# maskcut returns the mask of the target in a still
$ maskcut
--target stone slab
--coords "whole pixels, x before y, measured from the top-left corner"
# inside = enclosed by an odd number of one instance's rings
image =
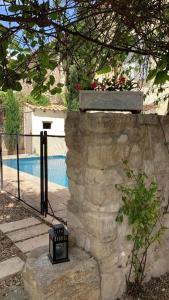
[[[40,236],[28,239],[24,241],[18,242],[15,244],[22,252],[26,253],[31,251],[39,247],[45,246],[49,244],[49,235],[47,234],[43,234],[45,235],[40,235]]]
[[[41,234],[48,233],[49,228],[50,227],[45,224],[39,224],[37,225],[22,229],[8,233],[7,235],[13,242],[17,242],[32,238],[36,236],[43,235]]]
[[[0,265],[0,280],[2,280],[9,276],[16,274],[22,271],[24,265],[24,261],[23,261],[18,257],[13,257],[9,259],[1,262]]]
[[[30,300],[30,299],[27,293],[24,289],[24,288],[20,286],[16,286],[15,289],[10,288],[12,289],[8,292],[10,293],[8,294],[0,300]]]
[[[41,221],[33,217],[29,218],[28,218],[17,221],[6,223],[0,224],[0,230],[5,233],[11,232],[16,230],[25,228],[38,224],[42,223],[41,222]]]
[[[70,251],[70,261],[60,264],[52,265],[47,255],[48,253],[46,248],[39,248],[31,253],[28,257],[23,273],[24,284],[25,290],[29,293],[31,300],[76,300],[88,300],[86,299],[95,300],[100,300],[100,283],[99,272],[97,263],[93,258],[83,251],[77,248],[72,248]]]
[[[81,110],[114,110],[118,111],[122,110],[129,111],[139,111],[143,110],[143,96],[142,92],[126,91],[119,91],[121,92],[113,91],[80,91],[80,93],[79,106]]]
[[[53,217],[49,215],[45,216],[47,217],[40,216],[42,220],[44,220],[48,223],[52,225],[60,224],[60,222]]]

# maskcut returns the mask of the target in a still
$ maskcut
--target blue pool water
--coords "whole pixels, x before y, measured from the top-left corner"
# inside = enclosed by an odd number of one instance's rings
[[[68,179],[66,173],[66,169],[65,156],[60,155],[58,156],[49,156],[48,159],[48,180],[51,182],[61,185],[65,187],[68,187]],[[40,177],[40,158],[38,157],[30,157],[28,158],[20,158],[19,161],[19,165],[20,171],[39,177]],[[17,160],[15,159],[11,159],[7,160],[4,160],[3,163],[7,166],[12,168],[17,169]]]

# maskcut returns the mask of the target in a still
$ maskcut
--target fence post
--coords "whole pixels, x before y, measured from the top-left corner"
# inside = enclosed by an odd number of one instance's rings
[[[17,152],[17,174],[18,188],[18,198],[20,201],[20,174],[19,159],[19,137],[20,136],[16,135],[16,139],[17,145],[16,143],[17,149],[16,148]]]
[[[3,161],[2,154],[3,156],[2,151],[2,136],[0,133],[0,167],[1,181],[1,190],[3,190]]]
[[[47,131],[44,131],[44,161],[45,177],[45,217],[48,213],[48,142]]]
[[[41,194],[41,214],[44,215],[44,138],[43,131],[41,131],[40,134],[40,184],[41,190],[40,188]]]

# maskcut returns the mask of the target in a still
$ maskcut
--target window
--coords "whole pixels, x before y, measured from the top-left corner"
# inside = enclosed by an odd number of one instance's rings
[[[43,129],[51,129],[52,122],[48,122],[44,121],[43,124]]]

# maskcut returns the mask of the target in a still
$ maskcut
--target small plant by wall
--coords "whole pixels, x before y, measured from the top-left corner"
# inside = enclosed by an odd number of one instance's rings
[[[134,284],[136,284],[138,291],[141,286],[145,277],[145,269],[147,261],[148,252],[152,244],[156,242],[160,242],[160,240],[166,229],[162,224],[162,218],[163,212],[161,206],[161,200],[159,196],[158,187],[157,182],[152,182],[148,185],[148,177],[143,171],[135,172],[128,167],[127,162],[124,162],[125,166],[125,171],[128,178],[132,183],[126,186],[122,185],[116,185],[117,189],[122,193],[122,205],[119,210],[116,220],[117,222],[122,223],[125,217],[127,218],[130,230],[130,233],[126,236],[127,240],[132,242],[133,246],[131,253],[130,253],[128,262],[130,266],[128,275],[126,279],[128,288],[131,287],[131,281],[133,281],[133,275],[134,277]]]

